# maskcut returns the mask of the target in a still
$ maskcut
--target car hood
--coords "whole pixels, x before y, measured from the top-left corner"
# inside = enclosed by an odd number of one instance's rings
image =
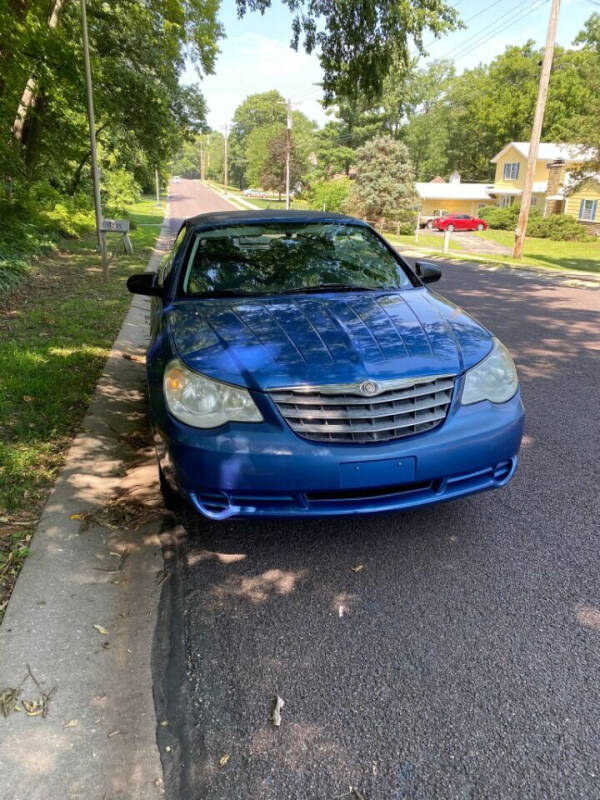
[[[405,377],[460,373],[482,359],[491,350],[492,338],[489,332],[455,305],[427,290],[418,288],[401,292],[381,292],[284,296],[264,298],[226,298],[177,300],[165,312],[172,342],[181,359],[192,369],[219,380],[260,390],[310,384],[350,383],[367,379],[386,380]]]

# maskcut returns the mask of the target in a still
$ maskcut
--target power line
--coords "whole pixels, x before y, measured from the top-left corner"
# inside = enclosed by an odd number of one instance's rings
[[[522,6],[521,0],[517,0],[519,1],[503,11],[502,15],[496,18],[461,42],[456,44],[447,51],[436,58],[441,59],[452,57],[459,51],[460,55],[453,60],[459,60],[488,41],[499,33],[512,26],[517,22],[540,7],[546,0],[535,0],[530,8],[525,9],[515,16],[509,16],[513,11]]]
[[[504,2],[504,0],[493,0],[495,1],[485,8],[479,11],[470,17],[463,20],[464,24],[466,25],[473,20],[482,15],[501,2]],[[425,49],[426,48],[439,41],[440,41],[437,37],[424,44]],[[454,7],[456,8],[457,3]],[[505,13],[502,15],[505,16]]]

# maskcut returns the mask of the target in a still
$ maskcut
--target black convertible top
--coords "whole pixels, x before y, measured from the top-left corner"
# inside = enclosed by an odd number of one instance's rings
[[[367,224],[351,216],[332,212],[302,211],[290,211],[274,209],[266,209],[264,210],[237,210],[206,213],[188,218],[184,223],[187,228],[206,227],[234,224],[244,224],[274,222],[295,222],[299,223],[320,222],[344,222],[365,225]]]

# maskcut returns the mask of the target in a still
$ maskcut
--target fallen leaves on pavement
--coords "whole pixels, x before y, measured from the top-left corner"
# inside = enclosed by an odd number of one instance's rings
[[[27,716],[40,716],[44,719],[48,713],[50,701],[56,691],[56,686],[46,692],[32,673],[30,666],[27,663],[27,672],[19,686],[14,688],[10,687],[0,692],[0,712],[6,719],[11,713],[21,711],[21,706]],[[25,698],[21,701],[21,705],[18,705],[18,699],[22,694],[24,690],[24,685],[28,678],[32,680],[39,693],[38,697],[33,699]]]
[[[228,753],[224,753],[220,758],[218,764],[219,762],[219,767],[222,767],[226,765],[230,758],[230,754]]]
[[[103,626],[99,624],[94,624],[93,626],[96,630],[96,631],[102,635],[109,635],[109,631]]]
[[[272,723],[275,727],[279,727],[281,724],[281,711],[285,704],[283,699],[277,694],[274,699],[274,703],[271,718]]]
[[[91,510],[70,517],[81,520],[80,532],[85,532],[91,524],[95,524],[113,529],[136,530],[144,525],[162,517],[167,513],[163,506],[152,506],[126,493],[121,493],[110,499],[102,508]]]

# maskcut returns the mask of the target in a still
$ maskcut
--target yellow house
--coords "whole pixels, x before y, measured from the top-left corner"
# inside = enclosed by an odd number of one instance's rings
[[[584,184],[577,186],[574,174],[584,169],[592,154],[583,145],[540,143],[533,186],[532,206],[538,208],[545,216],[557,213],[569,214],[593,230],[600,231],[600,176],[590,175]],[[490,161],[496,165],[494,185],[489,190],[497,205],[505,206],[519,200],[523,190],[529,152],[529,142],[510,142]]]

